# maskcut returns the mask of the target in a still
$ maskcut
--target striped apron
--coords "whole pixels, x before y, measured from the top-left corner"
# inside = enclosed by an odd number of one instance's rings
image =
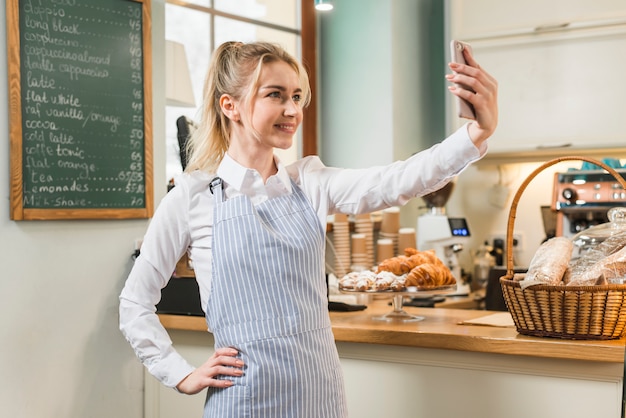
[[[347,418],[343,378],[328,314],[327,291],[324,275],[324,231],[314,211],[301,190],[292,181],[293,193],[270,199],[255,207],[245,195],[225,200],[220,179],[213,190],[215,199],[213,235],[213,269],[212,286],[207,308],[207,321],[215,339],[215,347],[235,347],[245,364],[244,375],[240,377],[222,377],[234,381],[234,385],[227,388],[209,388],[204,411],[204,418]]]

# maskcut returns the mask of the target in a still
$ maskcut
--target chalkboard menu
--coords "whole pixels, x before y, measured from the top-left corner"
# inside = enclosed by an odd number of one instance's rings
[[[152,215],[152,137],[150,49],[150,0],[8,0],[7,9],[11,153],[11,218],[16,220],[55,219],[146,218]]]

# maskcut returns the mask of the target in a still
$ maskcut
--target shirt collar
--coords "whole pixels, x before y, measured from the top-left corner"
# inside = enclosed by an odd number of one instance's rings
[[[234,188],[239,191],[251,190],[252,189],[258,192],[263,192],[264,186],[282,189],[286,192],[291,193],[291,180],[285,167],[280,160],[278,156],[274,155],[274,160],[278,170],[277,174],[268,178],[267,185],[263,185],[260,175],[257,171],[243,166],[236,161],[226,153],[223,158],[217,170],[217,175],[229,186]]]
[[[285,167],[280,160],[278,156],[274,155],[275,163],[277,167],[278,171],[274,177],[286,188],[288,192],[291,192],[291,180]]]

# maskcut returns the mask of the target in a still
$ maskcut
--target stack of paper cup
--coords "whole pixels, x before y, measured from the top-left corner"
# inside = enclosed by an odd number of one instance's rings
[[[386,259],[391,258],[395,256],[395,252],[393,240],[384,238],[377,241],[377,262],[379,263]]]
[[[366,243],[364,234],[354,233],[356,234],[352,234],[351,241],[351,271],[361,271],[370,268],[372,264],[369,260],[366,250]]]
[[[355,233],[364,235],[365,249],[365,254],[367,258],[364,261],[365,265],[362,265],[368,269],[374,265],[375,256],[374,258],[374,229],[370,214],[366,214],[355,215]]]
[[[400,228],[398,232],[398,251],[397,251],[399,255],[403,255],[406,248],[416,248],[416,233],[415,228]]]
[[[382,217],[381,226],[379,234],[379,239],[391,239],[393,246],[393,250],[394,256],[398,251],[398,233],[400,226],[400,209],[397,207],[386,208],[382,213]],[[376,259],[381,259],[378,255]]]
[[[350,270],[351,261],[350,250],[350,235],[348,219],[347,215],[343,214],[334,214],[333,231],[333,244],[335,251],[335,275],[340,278],[347,274]]]

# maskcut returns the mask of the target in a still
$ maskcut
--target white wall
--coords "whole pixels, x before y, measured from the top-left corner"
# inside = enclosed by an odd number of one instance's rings
[[[336,1],[334,9],[327,13],[318,13],[320,21],[320,63],[320,155],[327,165],[354,168],[384,163],[391,160],[394,152],[393,137],[394,128],[391,117],[394,97],[392,91],[391,7],[389,2],[369,1]]]
[[[320,58],[320,156],[327,165],[354,168],[385,164],[402,159],[441,140],[445,132],[444,113],[445,105],[440,91],[444,89],[443,74],[438,80],[432,73],[444,74],[443,54],[434,53],[437,59],[433,60],[433,48],[437,51],[437,36],[443,37],[442,5],[436,1],[397,0],[391,1],[367,0],[337,0],[332,12],[319,14]],[[413,226],[420,202],[416,200],[402,210],[403,223]]]
[[[52,221],[10,221],[9,216],[9,145],[5,7],[0,12],[0,86],[0,130],[3,140],[0,146],[0,263],[2,270],[0,277],[0,415],[6,417],[35,418],[49,417],[70,418],[101,417],[139,418],[143,416],[143,370],[118,329],[118,296],[130,268],[134,239],[144,235],[148,220]],[[154,129],[155,202],[159,201],[165,192],[164,157],[164,92],[154,89]],[[164,0],[152,0],[153,48],[153,68],[154,86],[164,86],[164,33]]]

